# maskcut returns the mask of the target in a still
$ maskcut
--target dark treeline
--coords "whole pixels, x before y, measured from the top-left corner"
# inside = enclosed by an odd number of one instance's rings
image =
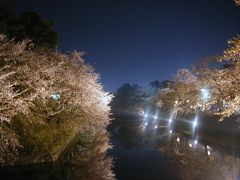
[[[138,111],[142,108],[147,105],[150,105],[154,103],[154,97],[159,93],[165,89],[169,87],[169,85],[173,83],[173,81],[168,80],[158,81],[160,80],[156,80],[151,82],[148,86],[143,87],[136,84],[132,84],[126,83],[117,89],[114,95],[113,101],[111,102],[112,112],[116,114],[120,113],[121,112],[129,113],[131,112]]]

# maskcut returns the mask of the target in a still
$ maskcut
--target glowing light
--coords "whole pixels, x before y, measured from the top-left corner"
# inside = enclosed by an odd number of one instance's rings
[[[186,102],[189,103],[191,101],[187,100]]]
[[[193,124],[194,129],[197,125],[197,121],[196,119],[193,123]]]
[[[197,116],[196,116],[194,121],[193,122],[193,128],[195,128],[196,127],[198,123],[197,122]]]
[[[146,118],[149,116],[146,114],[143,116]]]
[[[147,124],[149,123],[145,122],[145,126],[149,125]]]
[[[195,146],[198,142],[196,139],[194,142]]]
[[[172,130],[170,130],[170,134],[172,134]]]
[[[169,121],[170,124],[172,122],[172,118],[170,118]]]
[[[54,100],[59,100],[60,98],[60,94],[54,94],[50,96],[52,97],[51,98]]]
[[[190,143],[189,142],[189,147],[193,148],[192,147],[192,144]]]
[[[177,141],[178,142],[180,142],[180,138],[178,136]]]
[[[155,125],[155,129],[157,129],[157,127],[159,126]]]
[[[208,151],[207,153],[209,157],[211,154],[209,150]]]
[[[178,104],[178,100],[177,101],[176,99],[175,104]]]
[[[154,118],[155,119],[159,118],[155,115]]]
[[[210,94],[208,90],[204,88],[202,89],[201,90],[202,98],[203,100],[207,100],[208,99]]]

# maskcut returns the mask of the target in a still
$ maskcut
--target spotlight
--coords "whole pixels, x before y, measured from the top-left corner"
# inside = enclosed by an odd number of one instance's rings
[[[209,150],[208,151],[207,153],[209,157],[211,154]]]
[[[194,142],[195,146],[198,142],[196,139]]]

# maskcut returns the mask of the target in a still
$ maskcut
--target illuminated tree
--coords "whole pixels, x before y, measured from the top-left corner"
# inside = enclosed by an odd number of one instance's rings
[[[184,114],[197,107],[199,100],[199,85],[196,78],[193,73],[186,69],[181,69],[177,72],[174,83],[171,83],[168,90],[161,92],[156,96],[157,104],[160,107],[169,111],[173,112],[175,115],[173,116],[176,116],[178,112]]]
[[[18,136],[22,136],[20,139],[25,141],[25,145],[32,141],[37,140],[32,144],[36,145],[42,141],[38,133],[50,131],[47,127],[57,119],[56,133],[67,131],[67,135],[62,136],[64,138],[71,138],[74,134],[88,130],[94,132],[100,129],[106,131],[105,129],[110,120],[109,118],[110,108],[108,105],[111,100],[112,96],[103,91],[103,87],[99,82],[99,75],[94,73],[94,69],[90,66],[85,64],[82,58],[84,53],[74,52],[67,54],[62,54],[58,52],[44,52],[37,49],[31,50],[32,45],[28,40],[17,44],[13,41],[9,41],[5,36],[0,35],[0,117],[1,139],[5,140],[0,142],[1,150],[1,155],[9,155],[22,145],[19,141]],[[49,135],[49,145],[43,141],[46,150],[51,151],[50,145],[53,138],[57,141],[62,135],[50,134],[56,132],[51,129],[51,132],[42,134],[46,139]],[[37,129],[42,129],[38,132],[26,128],[38,123]],[[21,126],[22,130],[16,127],[21,122],[27,126]],[[106,149],[109,147],[106,142],[102,148]],[[1,163],[8,159],[1,157]],[[31,139],[28,143],[27,139]]]

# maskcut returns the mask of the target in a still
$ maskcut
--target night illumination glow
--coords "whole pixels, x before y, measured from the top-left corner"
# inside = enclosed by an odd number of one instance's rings
[[[169,134],[172,134],[172,130],[168,131],[171,133]]]
[[[156,120],[158,118],[155,114],[154,119]]]
[[[196,139],[194,142],[195,146],[198,142]]]
[[[177,141],[178,142],[180,142],[180,138],[178,136]]]
[[[157,129],[157,127],[159,126],[155,125],[155,129]]]
[[[189,147],[193,148],[192,147],[192,144],[190,143],[189,142]]]
[[[204,88],[202,88],[201,91],[202,99],[206,101],[207,100],[209,99],[210,94],[208,89]]]
[[[60,94],[54,94],[50,96],[52,97],[51,98],[54,100],[59,100],[60,98]]]
[[[197,121],[196,119],[193,123],[193,124],[194,129],[197,125]]]
[[[147,124],[149,123],[145,122],[145,126],[149,125]]]
[[[207,153],[209,157],[211,154],[209,150],[208,151]]]

